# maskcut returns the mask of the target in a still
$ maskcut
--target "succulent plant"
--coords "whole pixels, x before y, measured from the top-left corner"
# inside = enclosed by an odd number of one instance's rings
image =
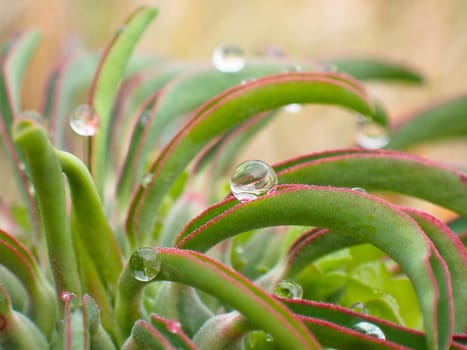
[[[2,47],[0,79],[1,138],[12,167],[3,171],[18,185],[18,202],[2,201],[0,240],[0,349],[331,349],[467,349],[467,251],[467,172],[408,153],[408,147],[436,139],[467,135],[467,96],[461,96],[424,109],[394,127],[381,104],[370,96],[361,81],[374,79],[419,84],[424,81],[418,73],[403,65],[372,59],[338,59],[321,62],[266,57],[246,58],[237,46],[218,47],[211,63],[176,62],[162,58],[131,55],[136,42],[158,12],[153,7],[139,7],[122,25],[100,56],[87,52],[74,53],[62,59],[48,79],[40,114],[20,109],[21,78],[40,37],[34,31],[14,37]],[[341,106],[359,120],[359,145],[303,155],[271,166],[259,160],[247,160],[231,171],[242,147],[284,107],[295,108],[311,103]],[[386,191],[427,200],[459,215],[448,223],[418,210],[392,202]]]

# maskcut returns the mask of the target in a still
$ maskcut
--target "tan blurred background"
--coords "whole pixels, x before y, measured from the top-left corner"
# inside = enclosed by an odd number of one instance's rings
[[[108,0],[0,0],[0,37],[3,41],[9,33],[24,28],[36,28],[43,33],[42,43],[31,69],[27,73],[24,92],[24,108],[37,108],[46,76],[60,54],[73,46],[80,45],[91,48],[102,48],[127,14],[141,3],[160,7],[160,14],[143,38],[138,50],[157,53],[178,58],[209,58],[214,47],[221,43],[235,43],[243,47],[247,54],[254,54],[260,48],[272,45],[282,48],[290,57],[365,56],[382,57],[406,63],[420,70],[428,80],[424,87],[374,83],[368,85],[371,92],[385,103],[393,120],[406,113],[441,100],[467,92],[467,0],[252,0],[248,1],[216,0],[156,0],[152,1]],[[353,144],[354,118],[346,117],[347,112],[334,108],[306,107],[299,115],[282,115],[254,140],[242,157],[259,158],[272,162],[303,153],[326,148],[345,147]],[[467,167],[467,142],[454,141],[416,151],[433,158],[444,159],[446,154],[452,155],[452,163]]]

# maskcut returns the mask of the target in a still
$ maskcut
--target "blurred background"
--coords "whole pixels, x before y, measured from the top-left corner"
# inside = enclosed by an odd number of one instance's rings
[[[144,3],[160,7],[160,13],[139,45],[138,50],[181,59],[188,58],[209,59],[214,48],[222,43],[235,43],[242,47],[248,55],[253,55],[262,48],[270,46],[281,48],[288,56],[312,58],[355,56],[381,57],[407,64],[419,70],[428,79],[424,86],[372,83],[368,85],[369,91],[383,102],[394,121],[406,114],[451,97],[466,93],[467,67],[467,0],[326,0],[258,0],[242,1],[220,0],[163,0],[155,1],[105,0],[0,0],[0,39],[5,40],[10,34],[22,29],[37,28],[42,34],[42,41],[38,52],[27,74],[24,87],[24,109],[37,109],[46,77],[60,55],[74,47],[101,49],[131,10]],[[244,158],[259,158],[272,162],[311,151],[352,145],[355,119],[341,116],[349,113],[336,108],[312,106],[304,108],[301,113],[292,115],[284,113],[259,135],[243,154]],[[435,147],[413,150],[431,158],[444,160],[447,153],[456,165],[467,167],[467,142],[458,140],[441,143]]]

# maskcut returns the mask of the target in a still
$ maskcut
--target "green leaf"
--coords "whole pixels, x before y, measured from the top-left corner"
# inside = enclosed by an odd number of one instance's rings
[[[89,347],[91,350],[95,349],[110,350],[115,350],[116,348],[112,341],[110,337],[104,329],[101,324],[99,316],[99,310],[97,305],[93,299],[89,295],[85,294],[82,299],[83,309],[83,319],[84,327],[86,328],[89,335]]]
[[[42,273],[39,267],[25,247],[12,236],[0,229],[0,264],[4,266],[16,276],[28,292],[29,302],[27,314],[37,325],[47,337],[51,336],[55,321],[55,312],[57,308],[53,290]]]
[[[157,13],[157,9],[145,6],[141,6],[126,21],[109,44],[101,59],[93,82],[89,90],[89,102],[96,110],[99,116],[99,129],[96,135],[91,139],[90,144],[92,157],[91,162],[91,170],[96,182],[97,187],[100,193],[103,189],[107,160],[107,148],[109,141],[110,117],[116,91],[120,80],[125,71],[128,60],[138,40]]]
[[[69,224],[67,219],[65,189],[62,172],[54,150],[43,129],[32,121],[23,119],[16,123],[13,132],[14,140],[22,149],[29,166],[32,180],[35,190],[41,221],[47,244],[49,260],[54,279],[57,298],[62,291],[69,291],[79,295],[81,291],[74,252],[72,244]]]
[[[197,223],[189,225],[188,228],[199,227],[192,231],[181,232],[175,244],[180,248],[204,251],[221,241],[239,233],[261,227],[283,225],[304,225],[330,228],[342,234],[348,235],[358,243],[371,243],[386,253],[400,265],[412,282],[418,295],[427,335],[427,346],[431,349],[440,349],[445,347],[451,337],[452,331],[452,298],[449,294],[450,282],[446,265],[431,242],[417,224],[399,209],[393,205],[375,197],[362,194],[352,190],[327,187],[296,185],[288,185],[274,193],[266,195],[248,203],[239,203],[234,199],[228,199],[223,203],[226,207],[228,202],[232,207],[219,215],[211,215],[208,209],[196,219]],[[448,293],[444,299],[439,298],[440,294]],[[392,235],[386,235],[389,229]]]
[[[255,326],[271,334],[278,344],[284,348],[299,349],[319,349],[319,345],[305,328],[302,323],[297,321],[293,314],[279,302],[271,297],[261,289],[239,274],[214,260],[194,251],[182,250],[171,248],[156,248],[161,260],[161,271],[155,280],[168,280],[183,283],[194,287],[214,296],[233,307],[241,313]]]
[[[99,195],[88,170],[81,160],[68,152],[57,151],[57,156],[60,162],[62,170],[67,177],[71,195],[72,205],[72,218],[73,226],[81,240],[84,247],[93,261],[106,287],[107,292],[111,292],[115,290],[120,272],[123,266],[122,255],[117,241],[107,220]]]
[[[176,350],[176,348],[170,344],[170,342],[154,327],[149,323],[143,320],[138,320],[134,325],[131,332],[130,336],[125,343],[122,348],[124,350],[145,350],[149,349],[154,350]]]
[[[2,285],[0,285],[0,348],[5,349],[11,349],[26,350],[33,349],[44,350],[49,349],[48,343],[44,336],[34,323],[28,318],[12,309],[10,299]]]
[[[462,136],[464,137],[467,133],[467,119],[464,114],[467,108],[467,96],[464,95],[444,102],[415,114],[411,116],[394,128],[390,136],[390,142],[384,147],[390,149],[405,149],[418,144],[436,140]]]
[[[336,59],[326,60],[325,62],[336,66],[338,70],[349,74],[360,80],[375,80],[392,81],[406,83],[412,83],[419,84],[423,82],[423,77],[413,69],[401,64],[377,59],[367,58],[342,58],[340,59]]]
[[[348,150],[340,150],[329,153],[325,152],[308,155],[279,164],[276,168],[280,183],[297,183],[346,187],[361,187],[367,190],[386,190],[420,198],[450,209],[467,216],[467,175],[463,172],[436,162],[403,153],[388,151],[362,151]]]
[[[328,73],[284,73],[258,79],[255,84],[235,87],[214,98],[201,107],[161,152],[159,156],[152,164],[148,173],[153,175],[150,183],[145,186],[140,186],[134,196],[127,218],[126,226],[128,234],[131,240],[139,239],[138,234],[143,242],[152,231],[156,219],[155,215],[164,196],[172,184],[198,152],[213,139],[245,121],[257,113],[291,103],[314,103],[335,104],[356,110],[361,113],[370,115],[372,111],[371,103],[356,82],[344,76]]]
[[[185,350],[194,350],[198,349],[193,343],[189,337],[184,333],[179,322],[178,321],[166,319],[155,314],[151,314],[151,324],[172,344],[176,349]]]

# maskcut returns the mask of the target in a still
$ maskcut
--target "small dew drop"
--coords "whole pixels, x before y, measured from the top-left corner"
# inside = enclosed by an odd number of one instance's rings
[[[363,193],[367,193],[367,192],[364,188],[358,187],[354,187],[350,190]]]
[[[139,281],[145,282],[149,282],[155,279],[159,273],[161,266],[161,260],[156,250],[152,248],[148,247],[144,247],[136,250],[131,256],[129,262],[129,266],[134,278]]]
[[[268,333],[266,333],[265,338],[266,342],[274,342],[274,339],[272,335]]]
[[[368,314],[368,309],[366,305],[364,303],[360,302],[357,302],[352,305],[351,305],[350,309],[353,311],[363,314]]]
[[[222,72],[229,73],[233,73],[241,71],[244,67],[246,63],[244,56],[243,50],[239,46],[230,44],[220,46],[215,49],[212,58],[212,63],[216,69]]]
[[[167,330],[171,333],[175,333],[174,334],[182,332],[181,331],[181,325],[178,321],[174,320],[169,320],[166,326],[167,326]]]
[[[146,188],[151,182],[153,175],[152,173],[147,173],[149,174],[144,175],[141,181],[141,186],[144,188]]]
[[[363,334],[365,334],[374,337],[378,339],[384,340],[386,339],[385,335],[381,329],[379,327],[372,323],[364,321],[360,321],[352,326],[352,329]]]
[[[287,280],[287,279],[279,282],[275,288],[274,294],[278,296],[283,298],[294,299],[301,299],[303,295],[303,289],[300,284],[292,280]]]
[[[28,110],[21,112],[17,119],[25,119],[32,120],[36,123],[44,127],[46,127],[47,124],[46,121],[39,112],[32,110]]]
[[[257,160],[250,160],[244,162],[237,166],[230,180],[230,187],[233,195],[241,202],[245,202],[253,200],[262,195],[275,190],[278,182],[276,173],[267,163]]]
[[[285,111],[292,114],[296,114],[301,112],[302,108],[301,104],[293,103],[291,104],[289,104],[283,107],[284,111]]]
[[[70,120],[70,125],[75,133],[81,136],[93,136],[97,133],[99,123],[99,119],[98,115],[96,111],[91,105],[84,104],[77,107],[72,114]]]
[[[146,126],[150,117],[150,111],[148,110],[144,110],[140,115],[138,121],[138,126],[141,128],[147,127]]]
[[[241,80],[240,84],[243,85],[245,85],[252,82],[256,81],[256,79],[254,78],[249,78]]]
[[[372,121],[365,118],[359,118],[357,124],[356,142],[360,147],[368,149],[378,149],[384,147],[389,142],[388,129]]]

